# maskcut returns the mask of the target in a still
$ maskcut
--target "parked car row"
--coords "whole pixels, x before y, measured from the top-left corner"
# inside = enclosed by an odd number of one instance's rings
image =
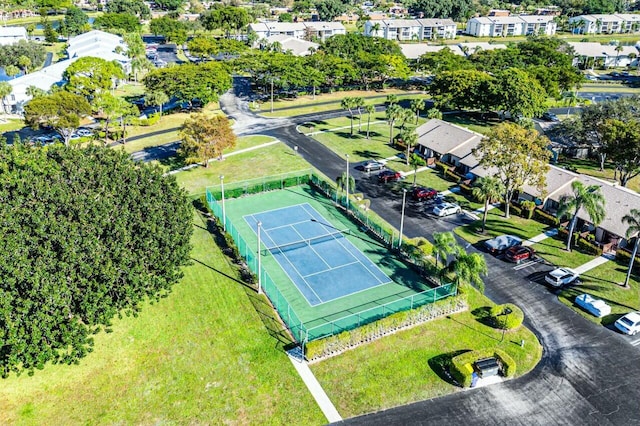
[[[28,141],[35,144],[42,145],[47,145],[62,141],[63,137],[57,133],[49,133],[31,137]],[[84,137],[90,137],[93,133],[92,129],[84,128],[79,128],[70,136],[70,140],[77,140]]]

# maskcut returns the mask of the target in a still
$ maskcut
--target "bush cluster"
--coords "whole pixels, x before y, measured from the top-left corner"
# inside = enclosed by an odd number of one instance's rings
[[[450,372],[453,378],[463,387],[468,387],[472,384],[473,363],[481,359],[492,357],[497,359],[501,367],[501,371],[504,376],[508,378],[514,376],[516,369],[516,364],[512,357],[505,352],[499,349],[489,349],[466,352],[451,359]]]
[[[365,342],[374,340],[398,329],[407,326],[420,323],[467,308],[466,295],[459,294],[436,302],[427,304],[412,310],[401,311],[357,328],[345,331],[339,334],[309,342],[304,347],[306,360],[311,360],[341,352]]]
[[[494,323],[498,328],[502,328],[508,330],[518,329],[522,324],[524,319],[524,313],[520,308],[513,304],[503,304],[501,305],[497,305],[491,308],[490,314]]]
[[[534,219],[551,226],[558,226],[560,222],[559,219],[552,215],[546,212],[541,209],[534,209],[533,217]]]
[[[444,171],[444,176],[446,179],[456,183],[460,181],[460,176],[454,172],[448,169]]]
[[[156,124],[160,119],[161,118],[159,113],[152,113],[154,114],[150,114],[147,118],[143,119],[135,117],[130,119],[129,122],[131,125],[142,126],[150,126]]]

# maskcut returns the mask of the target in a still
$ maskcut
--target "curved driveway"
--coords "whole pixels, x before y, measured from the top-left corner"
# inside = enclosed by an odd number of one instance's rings
[[[345,423],[368,425],[407,424],[487,424],[555,425],[559,424],[620,425],[640,424],[640,351],[624,337],[613,331],[591,323],[560,303],[555,295],[539,282],[540,278],[549,267],[542,265],[517,270],[498,259],[486,255],[489,269],[485,293],[497,303],[514,302],[524,309],[527,325],[537,334],[544,348],[543,360],[532,372],[521,378],[482,388],[463,391],[447,396],[346,420]],[[340,175],[346,166],[345,160],[314,140],[296,132],[295,123],[322,118],[322,114],[286,119],[269,120],[249,112],[243,101],[232,95],[221,97],[221,105],[236,121],[236,129],[242,134],[265,134],[273,136],[292,147],[297,146],[299,154],[331,179]],[[356,176],[358,189],[372,200],[372,209],[391,224],[399,224],[401,199],[397,191],[377,185],[374,179],[352,167],[350,171]],[[408,204],[404,227],[407,237],[423,236],[430,237],[433,232],[452,229],[467,219],[456,217],[437,219],[427,214],[420,205]]]

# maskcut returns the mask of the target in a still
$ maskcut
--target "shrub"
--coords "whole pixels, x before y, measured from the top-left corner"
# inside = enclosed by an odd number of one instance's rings
[[[472,193],[472,187],[466,184],[462,183],[458,185],[460,186],[459,187],[461,192],[467,195],[471,195]]]
[[[410,248],[412,247],[418,250],[421,255],[425,256],[430,256],[433,252],[433,244],[426,239],[427,238],[419,237],[411,240],[406,243]]]
[[[518,206],[512,202],[509,204],[510,208],[510,213],[518,216],[522,216],[522,209]],[[505,210],[505,206],[503,202],[501,205],[503,210]]]
[[[136,118],[138,117],[132,118],[128,121],[131,125],[144,126],[150,126],[156,124],[160,119],[161,118],[159,113],[153,113],[148,116],[144,119]]]
[[[547,224],[551,226],[558,226],[560,222],[559,219],[552,215],[546,212],[541,209],[534,209],[533,218],[539,222]]]
[[[505,352],[499,349],[492,350],[487,348],[487,350],[471,351],[461,354],[451,359],[451,368],[450,372],[453,378],[463,387],[470,387],[472,380],[473,368],[472,364],[481,359],[491,357],[497,358],[502,367],[501,370],[504,377],[511,377],[515,374],[516,368],[516,364],[512,357]]]
[[[444,173],[444,177],[448,180],[452,181],[457,183],[460,179],[460,176],[456,174],[456,173],[452,171],[447,169]]]
[[[531,219],[533,215],[534,210],[536,206],[535,202],[528,200],[524,200],[521,204],[522,209],[527,213],[523,216],[527,218],[527,219]]]
[[[443,173],[446,171],[444,170],[448,170],[449,166],[445,164],[440,161],[436,160],[435,162],[435,166],[437,170]]]
[[[513,304],[505,304],[492,307],[490,313],[493,318],[494,323],[500,328],[508,330],[519,328],[521,326],[524,319],[524,314],[520,308]],[[510,312],[507,314],[504,312]]]
[[[616,250],[616,260],[619,262],[625,264],[623,265],[628,265],[629,262],[631,258],[631,253],[628,251],[624,249],[620,249]],[[639,251],[634,262],[633,268],[637,270],[640,266],[640,259],[638,255],[639,253],[640,255],[640,249]]]
[[[598,256],[602,255],[603,251],[602,248],[591,242],[583,238],[578,237],[576,245],[579,250],[584,252],[590,254]]]

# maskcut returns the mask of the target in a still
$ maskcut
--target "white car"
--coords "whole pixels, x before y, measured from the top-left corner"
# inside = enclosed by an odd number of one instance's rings
[[[561,288],[570,284],[575,283],[579,276],[576,272],[568,268],[558,268],[548,273],[545,277],[545,281],[553,287],[557,288]]]
[[[590,295],[586,294],[582,294],[575,297],[575,303],[593,315],[599,318],[611,314],[611,307],[603,301],[599,299],[596,299]]]
[[[82,137],[87,137],[92,135],[92,132],[88,129],[87,129],[82,128],[77,130],[76,134]]]
[[[631,312],[618,319],[615,323],[615,327],[623,333],[630,335],[634,335],[640,331],[640,312]]]
[[[444,203],[435,205],[433,209],[433,213],[437,216],[441,217],[448,216],[454,214],[460,213],[461,209],[459,205],[453,203],[444,202]]]
[[[506,250],[510,248],[521,244],[522,242],[521,238],[511,235],[502,235],[486,241],[484,243],[485,248],[491,253],[497,254],[505,252]]]

